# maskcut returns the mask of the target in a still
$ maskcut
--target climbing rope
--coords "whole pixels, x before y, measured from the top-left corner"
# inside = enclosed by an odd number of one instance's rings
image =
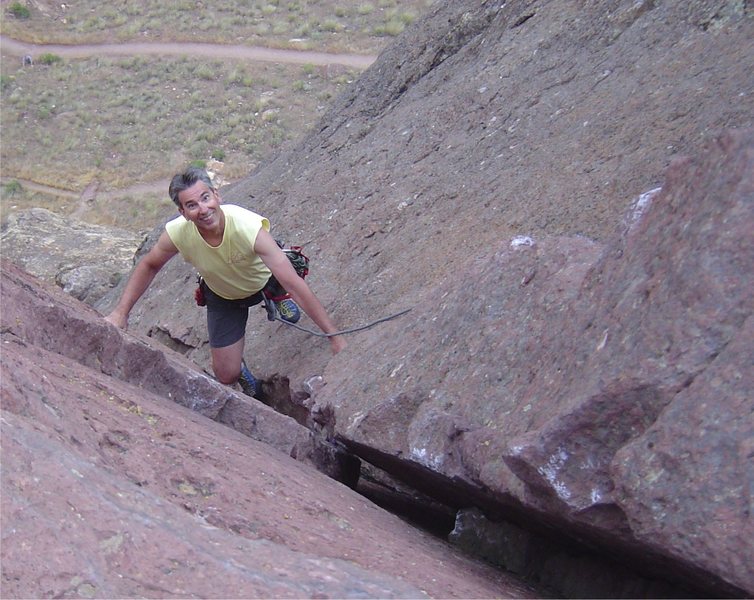
[[[267,312],[268,320],[273,321],[275,320],[315,336],[322,337],[332,337],[340,335],[348,334],[368,329],[382,323],[396,318],[410,312],[412,308],[405,309],[396,313],[386,316],[361,326],[359,326],[331,333],[318,332],[301,326],[295,323],[288,322],[281,318],[273,302],[265,298],[264,307]]]

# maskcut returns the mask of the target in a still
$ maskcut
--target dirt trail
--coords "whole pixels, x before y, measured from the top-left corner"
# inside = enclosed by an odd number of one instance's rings
[[[88,44],[80,45],[34,44],[19,41],[0,35],[0,50],[4,53],[17,56],[33,56],[45,53],[51,53],[70,58],[81,58],[95,55],[102,56],[122,56],[145,55],[164,56],[169,55],[243,59],[247,59],[252,61],[323,65],[334,64],[363,69],[372,64],[376,57],[372,55],[339,54],[322,52],[267,48],[263,47],[201,43],[176,43],[132,42],[112,44]]]
[[[4,186],[13,181],[18,182],[21,186],[30,190],[50,195],[55,197],[73,199],[77,200],[76,208],[70,217],[79,218],[83,213],[89,204],[96,199],[98,193],[100,193],[99,182],[93,181],[81,192],[50,186],[25,179],[10,177],[3,175],[0,179],[0,185]],[[169,179],[163,179],[157,181],[138,183],[126,188],[104,190],[110,198],[117,198],[147,193],[164,193],[167,198]]]

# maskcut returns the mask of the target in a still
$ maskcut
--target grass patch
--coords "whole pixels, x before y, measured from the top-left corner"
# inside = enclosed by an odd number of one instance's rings
[[[14,196],[19,194],[23,191],[23,187],[17,180],[12,180],[2,185],[3,195],[10,196]]]
[[[15,18],[1,20],[0,33],[25,41],[68,44],[131,41],[171,41],[229,43],[285,48],[292,47],[291,38],[305,38],[308,49],[377,54],[384,46],[383,31],[396,29],[400,20],[393,22],[385,18],[385,12],[400,10],[408,14],[423,14],[431,4],[431,0],[376,0],[356,2],[302,0],[284,3],[266,0],[221,0],[200,4],[187,0],[168,2],[161,0],[142,0],[115,6],[95,0],[79,0],[75,2],[47,3],[44,11],[30,11],[23,2],[13,2],[6,11]]]
[[[5,182],[0,188],[0,215],[37,205],[67,216],[77,207],[79,194],[92,182],[98,182],[97,201],[85,210],[83,219],[139,230],[152,227],[150,221],[171,205],[165,190],[121,196],[111,190],[130,190],[134,185],[167,179],[192,161],[205,164],[211,159],[224,162],[223,178],[230,181],[247,175],[258,164],[310,129],[335,97],[359,75],[357,71],[338,68],[334,74],[322,67],[193,58],[151,57],[66,59],[48,52],[35,58],[35,65],[22,67],[19,61],[0,61],[0,130],[2,134],[0,157]],[[374,0],[354,3],[322,0],[218,0],[200,7],[191,0],[130,2],[118,7],[95,0],[79,0],[69,3],[35,3],[32,11],[22,1],[9,3],[0,22],[0,32],[15,39],[35,43],[82,44],[127,41],[166,41],[207,42],[371,54],[378,53],[399,29],[430,6],[432,0]]]
[[[31,13],[29,8],[17,1],[10,4],[8,11],[10,15],[17,19],[27,19],[31,17]]]
[[[21,69],[4,79],[0,121],[4,142],[0,148],[3,171],[18,178],[75,190],[84,188],[94,178],[108,188],[126,187],[133,181],[155,180],[172,174],[189,161],[221,156],[230,172],[246,175],[256,163],[312,126],[319,116],[322,94],[332,96],[347,84],[316,75],[296,65],[234,63],[230,61],[204,61],[187,58],[164,59],[135,57],[123,59],[96,58],[58,63],[55,69]]]
[[[38,62],[43,65],[53,65],[62,62],[62,58],[58,55],[51,53],[44,53],[39,56]]]

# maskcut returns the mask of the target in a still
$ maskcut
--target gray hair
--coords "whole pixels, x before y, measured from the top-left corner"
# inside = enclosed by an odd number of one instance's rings
[[[176,206],[180,207],[180,202],[178,197],[179,193],[191,187],[199,181],[205,184],[209,189],[214,190],[214,186],[206,170],[196,167],[189,167],[183,172],[178,174],[173,177],[169,186],[169,196]]]

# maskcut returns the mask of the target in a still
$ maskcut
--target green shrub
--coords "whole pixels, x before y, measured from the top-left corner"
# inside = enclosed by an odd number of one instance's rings
[[[229,82],[233,84],[239,85],[245,87],[252,87],[254,82],[252,77],[248,74],[247,74],[243,68],[235,68],[230,74],[228,78]]]
[[[373,30],[374,35],[382,37],[388,36],[393,37],[398,36],[405,28],[406,24],[404,21],[397,18],[392,18],[383,24],[375,26]]]
[[[51,53],[43,53],[39,58],[39,63],[46,65],[51,65],[62,62],[62,58],[58,55]]]
[[[402,12],[397,15],[397,19],[402,22],[406,25],[411,25],[416,18],[416,16],[413,12]]]
[[[8,88],[10,88],[14,80],[14,77],[10,75],[6,75],[2,74],[4,75],[0,75],[0,91],[4,91]]]
[[[189,166],[204,169],[206,169],[207,164],[207,160],[197,159],[199,160],[195,160],[191,161]]]
[[[21,192],[23,188],[19,182],[15,180],[12,180],[3,185],[3,189],[4,193],[11,196]]]
[[[202,64],[195,68],[194,73],[196,77],[205,80],[211,80],[215,78],[215,70],[208,65]]]
[[[224,150],[220,149],[216,149],[211,152],[211,158],[221,162],[224,161],[226,154]]]
[[[16,18],[23,19],[30,18],[31,14],[29,8],[17,1],[9,5],[9,10],[10,14]]]
[[[283,20],[274,20],[271,31],[272,35],[280,35],[284,34],[289,31],[290,27],[289,23]]]
[[[332,33],[337,33],[343,29],[342,25],[333,19],[329,19],[324,21],[321,25],[321,30]]]

